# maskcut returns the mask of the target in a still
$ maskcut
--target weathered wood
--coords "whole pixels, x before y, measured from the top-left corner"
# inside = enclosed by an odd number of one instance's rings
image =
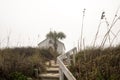
[[[57,59],[59,65],[60,79],[60,80],[64,80],[64,74],[68,80],[77,80],[75,78],[65,65],[64,66],[63,59],[66,59],[67,57],[67,61],[70,65],[70,55],[73,55],[73,61],[75,65],[75,56],[77,49],[78,48],[74,48],[72,49],[66,53],[59,56]]]
[[[75,66],[76,59],[75,58],[77,51],[77,49],[74,49],[73,52],[73,63]]]
[[[69,80],[76,80],[74,76],[72,74],[63,63],[61,60],[60,61],[58,57],[58,62],[62,71],[68,79]],[[62,75],[61,77],[63,77]]]
[[[59,80],[64,80],[64,73],[63,73],[61,68],[59,68],[59,74],[60,72]]]
[[[65,55],[67,56],[67,65],[70,66],[71,64],[70,54]]]
[[[39,70],[35,68],[34,71],[36,79],[37,78],[38,78],[39,75],[38,71]]]

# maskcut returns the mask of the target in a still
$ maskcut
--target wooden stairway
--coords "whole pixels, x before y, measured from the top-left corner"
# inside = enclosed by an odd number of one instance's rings
[[[52,59],[51,64],[51,66],[46,68],[46,73],[40,74],[39,76],[40,80],[59,80],[59,67],[57,63],[56,65]],[[48,67],[49,62],[47,62],[46,64]]]

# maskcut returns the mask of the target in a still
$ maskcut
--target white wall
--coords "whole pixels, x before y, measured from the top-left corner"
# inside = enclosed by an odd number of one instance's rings
[[[52,43],[49,43],[50,39],[53,43],[55,42],[51,39],[48,38],[42,42],[39,44],[38,43],[39,48],[45,48],[49,49],[47,48],[52,47],[54,50],[54,47]],[[63,44],[59,42],[57,42],[58,45],[57,52],[61,53],[59,54],[65,53],[64,44]]]

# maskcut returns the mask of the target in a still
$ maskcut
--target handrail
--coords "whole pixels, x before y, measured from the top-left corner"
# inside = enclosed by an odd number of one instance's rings
[[[59,65],[59,69],[60,77],[59,76],[60,80],[64,80],[64,74],[68,80],[76,80],[76,79],[68,69],[65,65],[63,61],[64,59],[68,59],[67,60],[69,64],[67,65],[70,65],[70,55],[73,55],[73,61],[75,65],[75,55],[77,51],[77,48],[76,47],[72,49],[68,51],[68,52],[57,57],[57,61]]]

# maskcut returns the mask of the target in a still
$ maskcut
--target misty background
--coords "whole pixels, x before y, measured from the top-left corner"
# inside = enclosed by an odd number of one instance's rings
[[[83,29],[83,36],[85,43],[86,46],[89,46],[93,44],[93,42],[97,29],[98,25],[99,25],[102,12],[105,11],[105,16],[109,24],[111,24],[117,10],[117,15],[120,16],[120,10],[118,10],[120,6],[120,0],[0,0],[0,48],[3,48],[7,46],[12,47],[20,47],[24,46],[26,47],[28,46],[37,47],[37,44],[46,38],[46,35],[50,30],[55,31],[61,31],[65,33],[67,37],[61,42],[65,42],[66,50],[73,48],[73,47],[78,45],[78,41],[80,40],[81,31],[82,23],[83,10],[86,9],[84,18]],[[107,30],[107,26],[104,20],[101,21],[103,22],[101,25],[99,34],[97,38],[96,44],[98,45],[102,42],[103,37]],[[115,34],[120,28],[120,20],[117,21],[119,22],[117,22],[112,30]],[[114,44],[119,44],[120,42],[120,35],[119,33],[116,39],[115,38]],[[114,37],[111,33],[111,39]],[[9,43],[8,41],[9,38]]]

